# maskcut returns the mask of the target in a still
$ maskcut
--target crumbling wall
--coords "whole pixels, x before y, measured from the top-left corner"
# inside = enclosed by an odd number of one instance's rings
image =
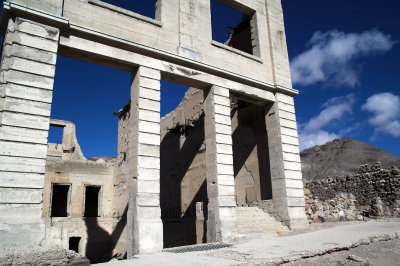
[[[59,246],[69,250],[71,238],[80,238],[76,248],[79,253],[89,258],[91,262],[107,261],[115,256],[123,256],[126,251],[118,243],[124,227],[122,218],[123,212],[115,214],[114,205],[114,166],[115,160],[106,161],[102,158],[95,160],[87,160],[83,155],[76,137],[74,124],[70,122],[52,119],[51,124],[56,126],[63,127],[63,140],[61,144],[48,143],[48,156],[46,162],[45,183],[44,181],[42,216],[46,228],[45,243],[50,246]],[[54,185],[62,185],[69,186],[67,199],[64,206],[67,211],[64,217],[52,217],[53,199],[62,195],[54,194]],[[97,202],[97,214],[92,217],[85,217],[86,193],[87,187],[99,187]],[[96,209],[91,211],[96,214]]]
[[[82,152],[79,144],[76,137],[76,131],[75,124],[71,122],[62,120],[54,119],[50,119],[50,126],[54,126],[63,128],[62,141],[60,144],[56,143],[48,143],[47,152],[47,159],[52,160],[86,160]]]
[[[121,254],[118,256],[124,257],[128,247],[128,236],[126,224],[127,224],[127,216],[129,196],[127,178],[129,174],[129,165],[128,161],[129,151],[129,138],[131,131],[129,125],[130,112],[129,114],[130,104],[128,104],[116,113],[114,115],[118,117],[118,152],[115,164],[114,164],[113,195],[114,199],[113,212],[113,217],[120,220],[120,228],[121,234],[113,239],[116,244],[116,248]]]
[[[161,160],[161,186],[163,191],[161,201],[164,206],[164,214],[167,210],[171,212],[179,209],[184,214],[189,207],[189,212],[194,212],[193,196],[199,188],[203,189],[199,196],[205,200],[207,199],[206,191],[205,176],[206,163],[205,158],[204,125],[204,115],[203,110],[204,92],[198,89],[190,88],[181,103],[174,111],[162,118],[161,123]],[[234,97],[231,112],[232,133],[235,185],[237,201],[238,206],[246,206],[250,203],[272,198],[272,190],[270,177],[268,148],[268,140],[265,123],[265,107],[243,101]]]
[[[272,198],[272,191],[269,167],[268,140],[264,118],[265,114],[264,107],[239,100],[235,102],[234,107],[231,112],[232,122],[233,159],[235,182],[235,187],[238,206],[246,206],[250,203]]]
[[[160,181],[161,190],[160,192],[162,216],[164,228],[164,247],[194,244],[205,242],[205,233],[204,224],[196,222],[196,203],[201,202],[203,206],[207,206],[208,199],[207,194],[206,179],[205,156],[204,116],[203,111],[204,91],[193,88],[190,88],[186,93],[180,105],[173,111],[161,119],[161,143],[160,150],[161,154]]]
[[[340,217],[336,216],[337,220],[348,220],[361,219],[357,216],[361,214],[365,216],[400,216],[400,172],[398,168],[394,167],[387,169],[382,169],[380,163],[377,163],[372,166],[366,165],[361,166],[357,174],[341,176],[329,177],[319,180],[305,182],[306,212],[310,221],[323,221],[331,219],[326,215],[331,215],[332,211],[330,206],[339,206]],[[344,215],[350,211],[351,215]],[[349,204],[350,200],[354,202]]]

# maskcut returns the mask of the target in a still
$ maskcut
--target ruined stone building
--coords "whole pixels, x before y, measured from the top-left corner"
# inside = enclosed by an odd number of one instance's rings
[[[101,261],[116,257],[131,257],[138,253],[159,251],[164,248],[199,243],[222,242],[227,243],[250,234],[281,231],[307,226],[294,104],[293,98],[298,92],[292,88],[281,4],[279,0],[218,0],[224,4],[243,13],[243,19],[236,27],[229,29],[230,37],[224,44],[212,39],[210,0],[157,0],[155,8],[155,20],[99,0],[9,0],[4,3],[0,24],[3,37],[1,65],[0,114],[0,247],[33,244],[57,245],[79,252],[94,261]],[[51,119],[52,94],[57,55],[73,58],[132,72],[131,102],[115,114],[118,124],[118,154],[116,158],[87,159],[83,155],[76,136],[73,122]],[[171,113],[160,119],[160,80],[191,86],[180,105]],[[48,143],[49,125],[63,128],[62,143]]]

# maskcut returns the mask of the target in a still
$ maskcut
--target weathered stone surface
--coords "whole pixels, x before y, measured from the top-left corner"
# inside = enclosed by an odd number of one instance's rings
[[[28,246],[19,246],[21,247],[7,248],[0,251],[0,260],[3,266],[4,265],[10,266],[15,265],[58,265],[80,265],[84,266],[90,264],[89,260],[73,251],[64,249],[57,247]]]
[[[27,244],[39,244],[43,242],[45,232],[40,210],[42,202],[44,173],[47,154],[47,138],[49,126],[52,95],[53,80],[55,68],[56,53],[58,49],[59,29],[18,17],[14,20],[10,19],[7,26],[7,32],[4,38],[5,43],[2,56],[0,81],[1,89],[0,112],[0,196],[2,210],[0,214],[1,226],[1,240],[0,247]]]
[[[385,169],[381,169],[380,162],[371,166],[367,165],[361,166],[358,174],[342,176],[329,177],[319,180],[305,182],[306,206],[306,212],[310,221],[314,221],[317,210],[325,211],[322,216],[327,220],[358,220],[362,219],[361,213],[365,216],[393,216],[397,217],[400,215],[399,210],[400,196],[397,192],[400,188],[400,176],[397,168]]]

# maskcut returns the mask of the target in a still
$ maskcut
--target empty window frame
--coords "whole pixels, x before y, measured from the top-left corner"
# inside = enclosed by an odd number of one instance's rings
[[[71,185],[69,184],[54,184],[53,182],[52,186],[52,190],[51,211],[51,217],[68,217],[69,213],[69,209],[70,189]]]
[[[100,215],[100,207],[99,202],[100,204],[101,191],[101,187],[99,186],[91,186],[87,185],[86,187],[85,185],[85,192],[84,196],[85,200],[84,207],[84,217],[99,217]]]
[[[257,56],[260,56],[258,40],[258,34],[256,14],[255,11],[247,7],[239,5],[231,6],[226,5],[232,2],[224,0],[210,0],[211,2],[212,37],[213,40],[224,44],[228,46],[246,53]]]
[[[49,143],[62,144],[63,142],[63,134],[64,126],[62,126],[54,125],[50,124],[49,131],[48,141]]]
[[[76,251],[74,252],[79,253],[79,246],[81,239],[81,237],[70,237],[69,240],[69,250]]]
[[[125,9],[149,18],[154,19],[158,19],[157,16],[157,12],[158,0],[145,0],[147,1],[141,0],[101,0],[101,3],[102,2]],[[90,2],[95,4],[99,2],[99,1],[95,0],[97,1],[90,1]]]

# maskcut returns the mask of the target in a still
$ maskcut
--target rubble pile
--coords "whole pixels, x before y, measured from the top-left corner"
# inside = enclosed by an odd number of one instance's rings
[[[333,222],[340,221],[347,221],[364,220],[360,210],[357,210],[355,202],[357,201],[354,196],[350,193],[340,193],[336,195],[330,200],[322,200],[313,197],[313,196],[308,189],[305,189],[306,214],[308,218],[309,223]]]
[[[382,169],[379,162],[371,166],[367,165],[362,165],[357,174],[341,176],[329,177],[320,180],[306,181],[305,186],[306,213],[310,222],[341,221],[345,221],[362,220],[362,216],[369,217],[400,217],[400,172],[398,168],[394,167],[387,169]]]

